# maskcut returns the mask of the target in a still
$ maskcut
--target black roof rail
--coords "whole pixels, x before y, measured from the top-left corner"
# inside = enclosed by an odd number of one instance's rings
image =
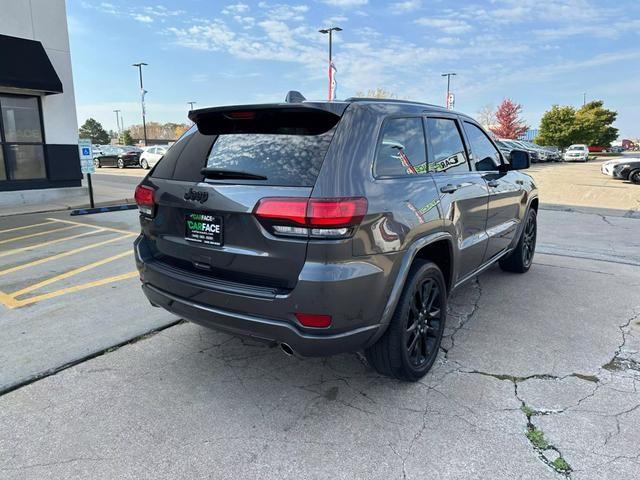
[[[306,99],[302,94],[301,92],[293,90],[292,90],[287,93],[287,94],[285,98],[285,102],[288,103],[301,103],[305,101],[306,101]]]
[[[346,102],[366,102],[389,103],[396,103],[407,104],[420,105],[444,109],[444,107],[432,104],[417,101],[387,98],[360,97],[351,97],[344,100]]]

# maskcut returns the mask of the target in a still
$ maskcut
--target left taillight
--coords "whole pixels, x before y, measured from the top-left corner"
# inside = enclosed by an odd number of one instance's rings
[[[149,217],[153,217],[155,213],[155,200],[154,196],[155,192],[153,188],[143,185],[138,185],[135,190],[135,196],[134,194],[135,201],[138,206],[140,213],[144,215]]]
[[[367,201],[363,197],[322,199],[306,198],[268,197],[260,200],[256,205],[253,213],[274,235],[330,239],[344,238],[351,236],[366,214],[367,208]]]

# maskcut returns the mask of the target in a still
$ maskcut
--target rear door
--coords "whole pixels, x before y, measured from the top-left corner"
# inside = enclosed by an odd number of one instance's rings
[[[483,259],[487,261],[499,254],[510,246],[517,232],[521,213],[521,202],[525,193],[521,176],[517,171],[500,171],[502,160],[500,153],[488,136],[480,127],[468,121],[464,121],[463,125],[470,149],[470,157],[472,168],[482,176],[486,182],[489,193],[489,199],[486,232],[488,236],[487,248]]]
[[[486,184],[481,174],[470,170],[467,151],[464,146],[461,126],[456,116],[442,114],[435,116],[429,116],[426,120],[429,160],[429,168],[439,192],[441,209],[446,227],[457,240],[458,259],[457,279],[460,280],[480,266],[483,260],[487,241],[486,227],[488,196]]]
[[[217,110],[195,117],[201,132],[194,127],[170,148],[146,181],[156,190],[157,213],[153,222],[143,222],[143,227],[151,242],[155,261],[183,271],[210,276],[218,280],[272,288],[289,289],[294,287],[305,260],[308,240],[305,236],[282,236],[259,221],[252,212],[261,199],[275,197],[309,198],[340,117],[325,111],[306,110],[303,118],[287,109],[274,108],[270,110]]]

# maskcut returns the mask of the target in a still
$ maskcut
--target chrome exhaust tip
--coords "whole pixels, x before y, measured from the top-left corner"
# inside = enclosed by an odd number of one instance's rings
[[[294,355],[294,351],[291,346],[285,343],[281,343],[280,346],[281,350],[283,351],[285,355],[289,356],[293,356]]]

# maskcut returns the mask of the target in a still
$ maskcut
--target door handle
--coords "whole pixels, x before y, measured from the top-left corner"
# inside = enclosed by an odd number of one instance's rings
[[[496,180],[491,180],[487,182],[488,186],[491,187],[495,188],[499,186],[501,184]]]
[[[452,184],[448,184],[439,188],[442,193],[452,193],[458,190],[459,186],[457,186]]]

